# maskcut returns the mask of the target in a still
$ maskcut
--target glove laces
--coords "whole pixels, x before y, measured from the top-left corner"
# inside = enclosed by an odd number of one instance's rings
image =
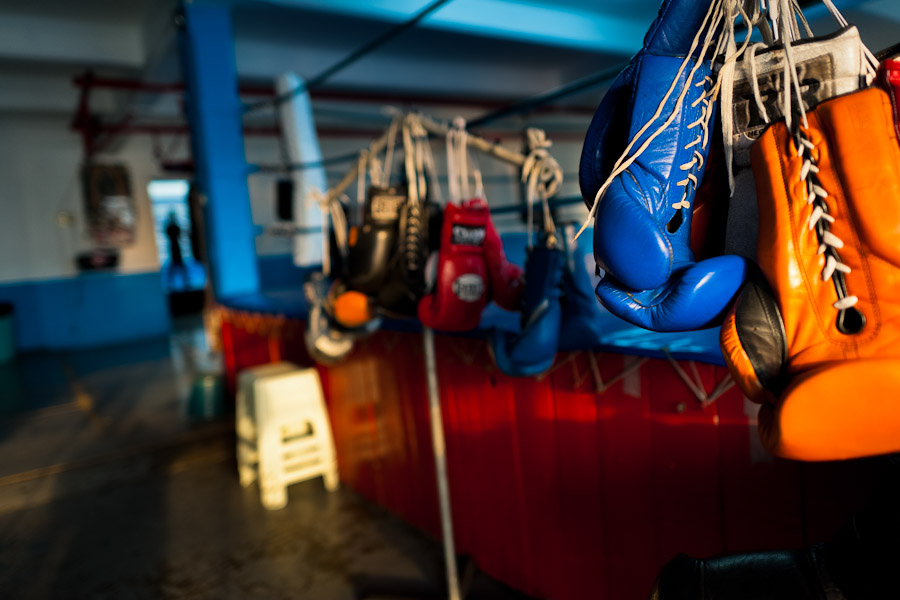
[[[616,178],[628,169],[653,142],[656,138],[672,124],[680,112],[687,94],[694,82],[696,74],[713,44],[715,32],[725,19],[725,10],[726,2],[731,3],[735,0],[714,0],[710,5],[705,16],[692,41],[691,47],[653,115],[632,138],[615,164],[613,170],[597,192],[587,218],[575,236],[575,240],[582,234],[590,223],[605,192]],[[695,53],[700,46],[699,56],[688,73],[687,79],[678,96],[674,107],[668,116],[643,142],[632,154],[632,149],[662,115],[666,103],[675,90],[681,77]],[[703,148],[708,140],[708,124],[713,111],[706,110],[702,118],[691,126],[695,127],[703,123],[706,134],[698,137]],[[688,177],[684,180],[685,193],[682,199],[677,203],[678,207],[691,206],[687,199],[687,183],[697,184],[696,174],[688,173],[694,177]],[[692,169],[697,164],[695,155],[686,170]],[[715,100],[716,90],[708,94]],[[705,79],[700,85],[709,85]],[[708,97],[706,107],[711,105]]]
[[[543,213],[544,231],[547,235],[547,243],[552,247],[556,246],[555,226],[549,206],[549,198],[557,193],[561,185],[563,177],[562,169],[557,162],[548,152],[553,143],[547,139],[544,131],[537,128],[527,128],[527,135],[528,144],[530,151],[523,164],[521,180],[526,186],[528,248],[533,247],[533,223],[534,203],[539,199],[542,205]]]
[[[434,162],[427,134],[418,115],[408,114],[403,126],[403,137],[406,169],[409,193],[407,209],[404,215],[401,229],[404,233],[401,250],[407,272],[417,272],[423,268],[425,232],[422,214],[422,202],[426,199],[428,191],[427,180],[431,179],[431,190],[435,193],[439,202],[440,190],[434,181]]]
[[[852,272],[851,268],[842,262],[838,249],[844,248],[844,242],[831,231],[831,225],[836,220],[830,215],[827,201],[829,195],[818,177],[819,169],[814,151],[816,147],[808,134],[809,128],[805,106],[800,91],[799,76],[792,56],[791,39],[797,33],[790,28],[796,26],[791,0],[779,0],[782,19],[777,20],[785,51],[785,77],[784,110],[786,126],[792,133],[797,157],[803,159],[799,179],[805,186],[807,195],[806,204],[813,209],[806,225],[810,231],[815,230],[818,242],[817,254],[825,256],[825,263],[821,275],[823,281],[832,280],[838,299],[831,305],[838,311],[837,328],[843,334],[855,334],[862,330],[866,321],[864,315],[855,307],[859,300],[857,296],[850,294],[847,287],[846,276]],[[791,119],[793,108],[791,94],[792,88],[796,98],[796,108],[800,119]],[[823,0],[839,21],[843,19],[829,0]],[[790,24],[785,15],[791,15]]]

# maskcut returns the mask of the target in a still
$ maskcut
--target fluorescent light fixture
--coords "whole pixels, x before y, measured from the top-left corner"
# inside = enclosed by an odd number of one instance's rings
[[[148,192],[152,199],[169,198],[183,198],[188,194],[189,186],[187,182],[183,180],[153,180],[148,185]]]

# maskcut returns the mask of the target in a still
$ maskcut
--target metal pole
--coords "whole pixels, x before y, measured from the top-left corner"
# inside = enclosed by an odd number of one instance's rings
[[[446,455],[435,354],[434,335],[431,328],[423,326],[423,340],[428,391],[431,430],[435,462],[446,572],[447,576],[448,596],[449,600],[461,600],[454,542],[447,470]]]

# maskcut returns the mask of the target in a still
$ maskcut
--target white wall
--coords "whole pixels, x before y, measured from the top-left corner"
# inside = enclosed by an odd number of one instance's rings
[[[75,256],[78,252],[93,247],[86,233],[80,175],[82,152],[80,137],[69,129],[69,118],[61,116],[0,114],[0,248],[0,282],[68,277],[76,274]],[[149,138],[136,136],[125,141],[121,149],[114,153],[98,156],[98,160],[124,163],[130,170],[132,190],[138,210],[136,243],[121,250],[119,272],[127,273],[159,270],[149,201],[146,190],[147,182],[157,174]],[[58,226],[58,216],[64,210],[75,216],[74,226],[68,228]]]

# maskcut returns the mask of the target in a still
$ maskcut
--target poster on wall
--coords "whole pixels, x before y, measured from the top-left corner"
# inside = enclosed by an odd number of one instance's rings
[[[106,248],[116,248],[133,244],[136,236],[136,206],[132,195],[128,170],[124,165],[86,164],[82,169],[82,177],[85,206],[85,211],[89,234],[98,246]]]

